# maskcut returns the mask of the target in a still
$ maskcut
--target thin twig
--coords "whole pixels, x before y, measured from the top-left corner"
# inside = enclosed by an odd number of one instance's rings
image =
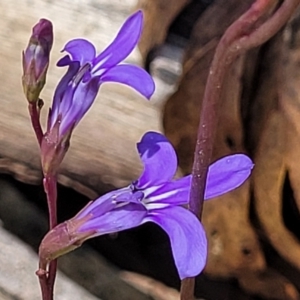
[[[228,28],[218,44],[210,69],[203,100],[197,139],[192,173],[193,173],[190,196],[189,209],[201,220],[205,188],[208,168],[211,161],[213,146],[217,128],[220,104],[220,98],[222,85],[226,74],[231,64],[236,58],[240,54],[253,47],[260,45],[269,39],[284,26],[300,2],[300,0],[285,0],[273,15],[268,20],[261,24],[257,24],[261,18],[267,13],[271,6],[275,3],[274,0],[257,0],[243,15]],[[181,288],[181,300],[190,300],[194,299],[194,278],[187,278],[182,281]]]

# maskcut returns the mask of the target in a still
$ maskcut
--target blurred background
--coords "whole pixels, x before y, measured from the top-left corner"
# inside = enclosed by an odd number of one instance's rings
[[[129,88],[115,84],[104,84],[93,106],[73,133],[70,149],[61,167],[58,196],[58,217],[61,222],[73,216],[89,201],[110,190],[127,185],[139,176],[141,165],[134,145],[146,131],[153,130],[164,132],[177,150],[180,175],[190,174],[203,94],[210,64],[217,44],[227,27],[252,5],[252,0],[239,1],[235,0],[68,0],[54,1],[38,0],[10,1],[0,0],[0,221],[0,299],[40,299],[38,282],[35,275],[38,246],[47,229],[47,207],[43,189],[38,147],[30,123],[21,84],[22,69],[21,54],[27,45],[33,25],[41,18],[49,18],[54,24],[54,42],[46,86],[41,95],[45,103],[41,118],[44,125],[56,84],[65,71],[55,65],[66,42],[75,37],[83,37],[93,42],[99,53],[110,43],[127,17],[138,8],[144,11],[144,30],[138,47],[126,61],[143,66],[153,76],[156,83],[156,92],[149,102]],[[300,244],[299,239],[300,178],[299,167],[300,97],[299,8],[288,24],[271,40],[236,59],[226,77],[222,91],[222,106],[214,152],[214,160],[232,153],[246,153],[255,161],[255,169],[250,179],[241,188],[204,204],[203,221],[209,241],[209,255],[206,271],[197,278],[196,297],[208,300],[228,300],[299,299]],[[88,241],[79,249],[59,259],[60,275],[57,286],[57,299],[150,300],[178,300],[180,283],[173,261],[167,236],[154,224],[146,224],[138,228]]]

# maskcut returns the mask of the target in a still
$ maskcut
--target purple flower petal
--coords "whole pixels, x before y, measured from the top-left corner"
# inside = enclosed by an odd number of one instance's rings
[[[93,103],[98,92],[99,86],[99,78],[93,78],[87,83],[80,82],[72,98],[72,105],[68,111],[62,119],[60,129],[61,127],[60,133],[64,135],[64,131],[69,129],[72,124],[77,124],[82,118]]]
[[[73,106],[72,108],[74,94],[76,90],[72,87],[72,83],[70,83],[68,87],[65,91],[63,95],[62,101],[61,101],[59,109],[59,114],[61,114],[62,118],[63,121],[65,117],[69,111],[69,110],[73,108]]]
[[[97,212],[95,217],[85,222],[85,224],[80,227],[79,232],[94,230],[98,233],[93,236],[97,236],[105,234],[112,233],[128,229],[139,226],[142,222],[143,218],[148,214],[145,208],[142,204],[128,203],[122,203],[119,208],[114,209],[102,214],[101,208],[99,208],[99,212]]]
[[[188,204],[189,200],[191,181],[192,176],[190,175],[167,183],[163,185],[159,188],[152,191],[150,187],[148,195],[147,192],[147,188],[144,193],[146,198],[150,198],[145,200],[149,209],[158,206],[159,208],[160,204],[177,205],[181,205]]]
[[[205,195],[205,199],[208,199],[219,196],[232,190],[240,186],[250,175],[252,169],[254,165],[250,158],[245,155],[241,154],[237,154],[235,155],[227,156],[217,161],[210,166],[207,179]]]
[[[155,85],[153,80],[151,76],[144,70],[138,66],[123,64],[124,65],[119,65],[111,68],[101,76],[101,82],[116,82],[128,85],[140,93],[148,99],[151,97],[155,89]]]
[[[177,166],[177,157],[175,151],[173,147],[164,135],[156,132],[147,132],[142,138],[140,142],[137,144],[137,148],[142,161],[144,165],[144,170],[142,174],[138,180],[133,184],[139,189],[144,189],[148,187],[154,186],[158,186],[171,180],[176,172]]]
[[[141,11],[139,11],[129,17],[123,25],[114,41],[94,60],[94,68],[95,72],[101,68],[109,68],[116,65],[126,58],[130,54],[137,44],[140,37],[142,31],[143,19],[143,15]]]
[[[77,215],[76,218],[80,219],[81,218],[90,214],[93,214],[94,218],[98,217],[106,213],[110,210],[115,209],[117,204],[115,201],[120,195],[124,194],[128,194],[132,193],[130,187],[126,187],[124,188],[109,192],[92,202],[87,206],[82,209]]]
[[[53,126],[56,121],[57,118],[60,111],[60,105],[62,101],[63,96],[69,84],[73,77],[77,72],[79,70],[80,66],[78,62],[72,62],[69,66],[68,70],[66,73],[62,78],[58,84],[55,91],[51,110],[51,120],[49,123],[51,127]]]
[[[207,256],[207,238],[203,227],[199,220],[189,211],[181,207],[169,207],[165,209],[151,211],[144,221],[145,222],[150,221],[156,223],[166,231],[170,239],[172,251],[176,266],[181,279],[197,276],[205,267]]]
[[[73,61],[70,57],[69,55],[66,55],[60,59],[59,60],[56,65],[59,67],[62,67],[70,65]],[[80,62],[78,62],[78,63],[80,67]]]
[[[88,41],[84,39],[73,39],[66,44],[63,50],[69,53],[72,59],[72,61],[79,61],[81,66],[88,62],[90,62],[94,59],[96,55],[96,51],[94,45]],[[62,58],[56,65],[61,66],[65,65],[65,58]]]
[[[140,204],[144,197],[144,193],[140,191],[135,191],[133,192],[130,187],[128,187],[131,191],[123,194],[117,197],[116,198],[116,203],[120,204],[125,202],[130,203]]]

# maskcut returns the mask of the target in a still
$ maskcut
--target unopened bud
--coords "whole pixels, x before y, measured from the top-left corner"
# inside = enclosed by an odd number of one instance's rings
[[[31,36],[27,47],[25,51],[23,51],[23,74],[22,81],[24,93],[26,97],[29,102],[34,102],[38,101],[40,93],[43,88],[45,84],[47,71],[48,69],[50,52],[52,47],[53,41],[53,31],[52,24],[49,20],[41,19],[33,28]]]

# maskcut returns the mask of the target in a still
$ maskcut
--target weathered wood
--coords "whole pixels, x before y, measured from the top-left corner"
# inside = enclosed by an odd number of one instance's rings
[[[43,121],[45,121],[48,108],[56,85],[65,70],[58,69],[55,65],[56,61],[61,57],[60,51],[68,40],[77,37],[83,37],[92,41],[99,51],[103,50],[115,36],[120,26],[130,13],[135,0],[117,1],[65,1],[58,3],[54,3],[47,1],[31,1],[29,7],[26,1],[10,1],[0,0],[2,16],[0,20],[0,40],[1,44],[0,51],[1,62],[0,73],[0,171],[14,174],[19,180],[32,183],[40,183],[41,179],[40,162],[37,144],[29,121],[26,101],[22,93],[21,80],[21,52],[26,47],[32,26],[42,17],[49,18],[54,24],[55,40],[46,87],[41,96],[45,102],[45,106],[43,110]],[[64,160],[59,178],[60,183],[71,187],[92,198],[109,185],[120,187],[137,177],[141,169],[135,145],[146,130],[159,130],[158,114],[154,107],[134,91],[127,87],[115,84],[106,84],[101,87],[99,95],[93,106],[84,119],[74,131],[69,152]],[[140,54],[136,51],[129,58],[130,62],[138,63]]]

